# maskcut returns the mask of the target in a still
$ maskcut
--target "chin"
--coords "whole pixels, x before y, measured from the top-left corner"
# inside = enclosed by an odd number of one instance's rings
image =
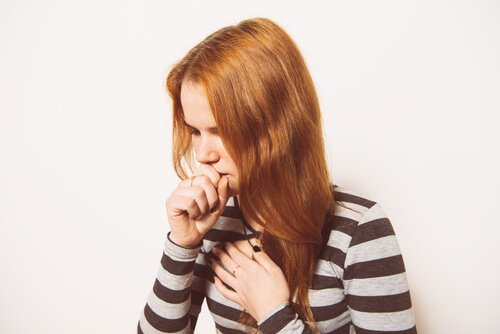
[[[234,189],[233,186],[232,188],[230,183],[229,188],[229,196],[232,197],[238,195],[239,193],[238,189]]]
[[[235,196],[239,194],[239,189],[232,184],[232,182],[229,182],[229,196]]]

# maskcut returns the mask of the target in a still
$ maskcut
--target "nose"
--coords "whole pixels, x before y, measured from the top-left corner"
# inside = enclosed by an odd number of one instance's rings
[[[217,144],[214,138],[207,137],[203,138],[203,137],[199,139],[198,143],[194,143],[195,152],[195,156],[197,161],[202,164],[209,164],[217,162],[221,158],[217,148]]]

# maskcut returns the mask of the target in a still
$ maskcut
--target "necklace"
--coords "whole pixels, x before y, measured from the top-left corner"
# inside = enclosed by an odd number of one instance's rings
[[[246,220],[240,207],[236,196],[232,199],[234,199],[235,207],[237,208],[241,215],[242,227],[245,238],[255,253],[261,251],[261,247],[257,245],[253,245],[250,240],[248,233],[247,235],[246,227],[251,230],[253,234],[260,244],[261,246],[262,244],[262,240],[261,242],[262,235],[263,233],[252,228],[251,226]]]
[[[246,229],[244,225],[242,225],[243,231],[245,235],[245,237],[247,241],[252,248],[254,252],[258,252],[261,251],[261,247],[260,247],[257,245],[253,245],[250,241],[246,232]],[[258,231],[255,232],[255,237],[259,242],[262,246],[262,242],[261,239],[262,233]]]

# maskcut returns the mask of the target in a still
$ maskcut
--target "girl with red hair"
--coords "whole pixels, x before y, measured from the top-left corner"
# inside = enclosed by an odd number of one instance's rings
[[[218,30],[194,47],[170,72],[167,79],[167,88],[173,103],[173,158],[175,170],[182,180],[165,203],[170,227],[156,281],[138,325],[138,333],[193,333],[204,299],[213,316],[217,333],[409,333],[416,331],[403,261],[390,221],[377,203],[333,184],[325,156],[320,108],[312,79],[297,46],[285,31],[270,19],[254,18]]]

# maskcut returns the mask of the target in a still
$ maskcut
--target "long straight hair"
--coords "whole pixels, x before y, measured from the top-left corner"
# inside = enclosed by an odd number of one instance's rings
[[[185,125],[180,96],[181,84],[185,80],[200,84],[204,89],[224,146],[236,164],[239,174],[239,192],[241,208],[245,217],[256,222],[264,227],[263,248],[284,272],[291,292],[291,304],[302,319],[314,325],[314,319],[308,300],[308,292],[322,245],[322,229],[328,216],[333,214],[334,202],[330,177],[325,156],[320,108],[312,79],[299,49],[287,33],[273,21],[265,18],[255,18],[242,21],[237,25],[225,27],[210,35],[190,50],[184,58],[174,66],[167,78],[167,88],[173,102],[173,159],[176,172],[182,179],[187,177],[185,166],[192,167],[193,158],[191,136]],[[243,319],[243,323],[250,324],[249,319]]]

